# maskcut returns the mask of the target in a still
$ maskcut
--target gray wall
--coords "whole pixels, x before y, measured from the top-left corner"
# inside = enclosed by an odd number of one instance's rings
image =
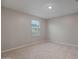
[[[45,36],[46,32],[45,30],[46,28],[46,24],[45,20],[42,19],[34,16],[28,15],[24,13],[15,11],[10,9],[4,8],[3,7],[1,12],[2,12],[1,18],[2,16],[1,23],[1,31],[2,29],[1,34],[1,38],[2,36],[1,40],[1,44],[2,50],[7,50],[8,49],[17,47],[22,45],[26,45],[28,42],[40,40],[45,40],[46,38],[46,34]],[[40,30],[40,36],[36,37],[32,37],[32,33],[31,30],[32,32],[31,25],[31,21],[34,20],[34,19],[40,21],[41,26],[39,27],[41,27]]]
[[[66,44],[71,45],[77,45],[78,37],[77,38],[78,34],[78,15],[76,14],[72,14],[74,15],[70,15],[56,18],[48,20],[48,36],[50,41],[54,43]]]
[[[78,27],[77,29],[78,23],[78,16],[77,14],[61,17],[56,18],[52,19],[49,19],[48,22],[45,20],[41,19],[41,18],[26,14],[21,12],[17,12],[17,11],[5,8],[2,8],[1,15],[2,13],[1,18],[2,16],[1,23],[1,44],[2,50],[6,50],[12,48],[18,47],[19,46],[28,44],[28,42],[35,41],[33,42],[38,41],[43,41],[41,40],[46,41],[47,41],[48,38],[48,41],[60,43],[62,43],[76,45],[77,45],[77,40],[78,40],[77,36],[78,36],[77,32],[79,31],[77,31]],[[39,20],[41,24],[40,35],[39,37],[32,37],[31,26],[31,22],[32,18],[34,21],[34,19]],[[48,31],[47,29],[48,26]]]

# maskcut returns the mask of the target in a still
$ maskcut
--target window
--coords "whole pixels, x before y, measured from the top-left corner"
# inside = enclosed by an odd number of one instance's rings
[[[32,20],[32,36],[39,36],[40,34],[40,22],[36,20]]]

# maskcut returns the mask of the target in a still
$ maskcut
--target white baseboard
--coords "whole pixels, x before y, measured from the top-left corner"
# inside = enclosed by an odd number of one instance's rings
[[[11,51],[22,48],[34,45],[46,42],[43,40],[38,40],[36,41],[29,42],[25,45],[20,46],[13,48],[12,48],[5,50],[1,51],[1,53],[3,53]],[[61,42],[57,42],[53,41],[55,42],[49,41],[50,43],[61,44],[59,45],[71,46],[78,47],[78,45],[72,44]]]
[[[12,48],[5,50],[1,51],[1,53],[3,53],[11,51],[22,48],[27,47],[32,45],[39,44],[44,42],[44,40],[42,41],[43,40],[40,40],[36,41],[29,42],[25,45],[20,46],[13,48]]]
[[[62,42],[58,42],[54,41],[55,42],[50,42],[53,43],[62,45],[69,46],[77,47],[79,46],[75,44],[71,44]]]

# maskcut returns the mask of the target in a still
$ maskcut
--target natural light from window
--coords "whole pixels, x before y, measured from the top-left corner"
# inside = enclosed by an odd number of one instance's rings
[[[40,34],[40,22],[37,20],[32,20],[32,36],[39,36]]]

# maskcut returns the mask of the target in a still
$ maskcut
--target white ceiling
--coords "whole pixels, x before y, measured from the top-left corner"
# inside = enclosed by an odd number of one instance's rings
[[[57,17],[69,14],[74,13],[76,13],[78,10],[78,2],[75,1],[77,0],[2,0],[2,7],[10,8],[16,10],[24,12],[30,14],[43,18],[48,19],[48,18]],[[52,5],[52,9],[50,10],[48,9],[48,5]]]

